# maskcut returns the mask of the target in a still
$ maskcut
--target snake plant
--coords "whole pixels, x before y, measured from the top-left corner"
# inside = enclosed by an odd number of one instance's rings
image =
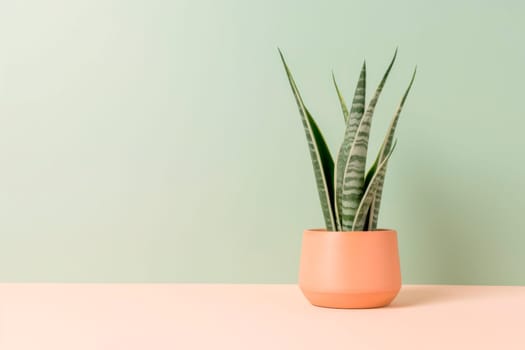
[[[366,78],[366,63],[362,66],[350,109],[347,106],[333,74],[332,75],[334,85],[340,103],[345,124],[344,138],[334,161],[324,138],[317,124],[304,103],[288,66],[281,51],[278,50],[299,110],[307,140],[313,167],[321,205],[327,231],[368,231],[376,229],[386,171],[389,159],[395,147],[394,135],[400,114],[414,80],[416,71],[415,69],[410,82],[392,119],[388,130],[374,162],[365,174],[370,129],[374,110],[397,55],[396,51],[388,67],[368,104],[365,103]]]

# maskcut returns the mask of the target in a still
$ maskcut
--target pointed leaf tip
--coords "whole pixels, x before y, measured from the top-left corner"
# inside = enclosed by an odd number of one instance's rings
[[[341,107],[345,123],[345,125],[348,121],[349,115],[349,111],[346,105],[346,103],[344,99],[336,81],[335,75],[332,69],[332,75],[333,83],[337,93]]]
[[[284,56],[280,48],[277,48],[280,56],[283,61],[284,61]]]
[[[398,49],[396,47],[392,60],[391,65],[393,65],[393,64],[396,59],[398,53]]]
[[[417,64],[414,69],[413,74],[411,79],[411,83],[410,84],[414,81],[417,71]]]

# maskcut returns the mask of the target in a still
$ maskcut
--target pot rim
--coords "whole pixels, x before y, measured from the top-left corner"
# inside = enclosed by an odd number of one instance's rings
[[[383,232],[385,233],[390,232],[397,233],[397,231],[393,229],[382,228],[374,229],[376,230],[362,231],[329,231],[325,229],[321,228],[315,228],[313,229],[306,229],[305,228],[304,233],[309,232],[316,232],[330,234],[366,234],[374,232]]]

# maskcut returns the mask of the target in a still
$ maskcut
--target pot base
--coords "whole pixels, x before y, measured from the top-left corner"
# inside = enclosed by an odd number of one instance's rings
[[[325,293],[313,292],[302,290],[303,293],[312,305],[320,307],[331,308],[353,309],[376,308],[387,306],[392,302],[399,292],[398,290],[389,292],[355,293]]]

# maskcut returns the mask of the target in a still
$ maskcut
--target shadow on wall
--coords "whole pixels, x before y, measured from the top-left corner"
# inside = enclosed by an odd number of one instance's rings
[[[460,176],[453,171],[459,167],[472,167],[467,164],[446,164],[446,157],[442,157],[438,172],[435,163],[429,163],[435,159],[431,156],[418,161],[418,174],[410,177],[411,181],[409,186],[405,185],[412,210],[410,228],[406,232],[411,237],[401,237],[401,245],[410,243],[409,256],[402,262],[406,270],[407,283],[462,284],[525,284],[525,276],[519,277],[518,267],[512,261],[505,258],[512,243],[512,233],[508,228],[510,224],[502,225],[503,220],[508,220],[509,214],[505,207],[493,204],[508,203],[500,192],[501,187],[494,184],[496,179],[478,169],[472,169],[473,176],[466,177],[464,171]],[[503,239],[505,244],[499,244]]]

